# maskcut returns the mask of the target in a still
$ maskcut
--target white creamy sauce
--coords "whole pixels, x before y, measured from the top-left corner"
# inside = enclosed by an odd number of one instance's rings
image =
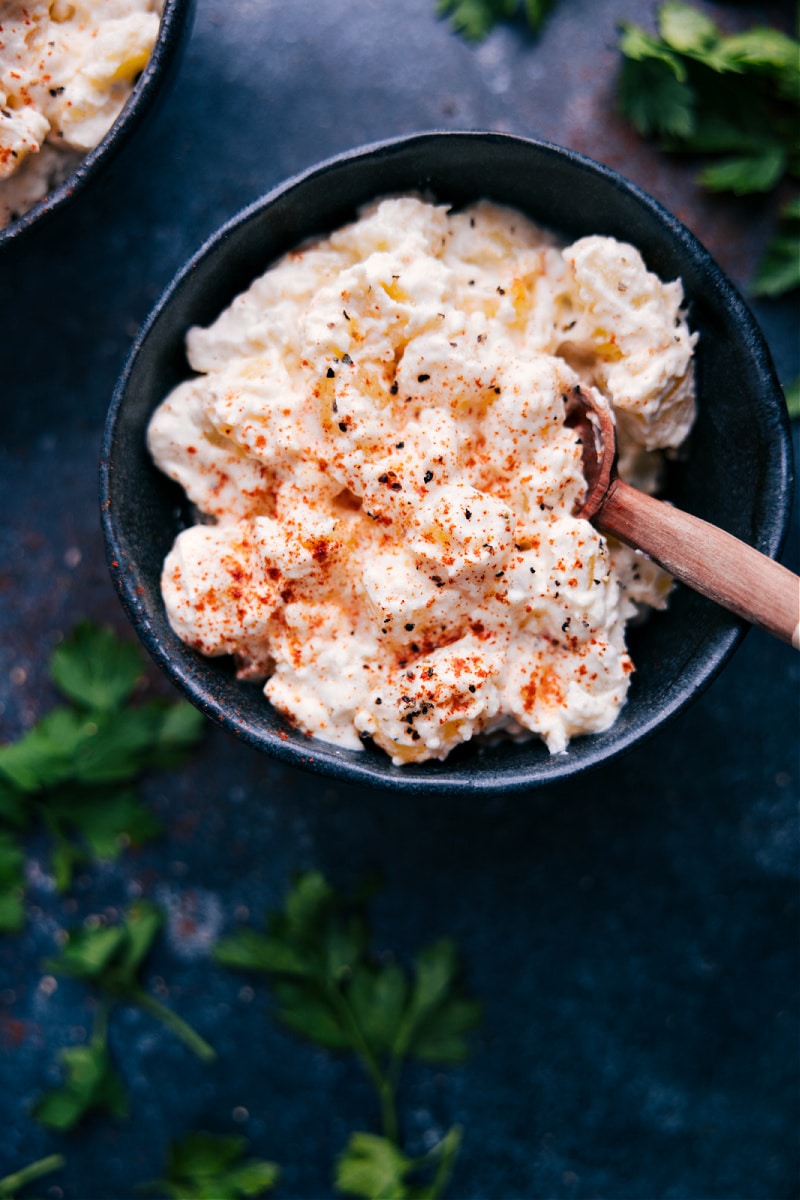
[[[478,733],[543,738],[552,753],[562,752],[572,737],[608,729],[624,703],[633,666],[625,646],[625,624],[645,606],[664,607],[670,586],[668,576],[643,556],[608,540],[573,512],[586,491],[577,434],[564,426],[564,394],[576,384],[597,389],[617,414],[623,473],[649,491],[657,486],[661,449],[679,446],[694,418],[693,349],[679,281],[664,283],[646,269],[638,250],[609,238],[587,237],[564,249],[519,213],[484,202],[458,212],[407,195],[373,204],[351,225],[287,255],[257,280],[208,328],[187,333],[188,362],[198,374],[172,391],[153,416],[147,437],[153,458],[209,520],[180,534],[163,567],[162,590],[170,622],[180,637],[205,655],[234,654],[242,677],[265,682],[265,694],[301,731],[354,750],[369,736],[398,764],[440,757]]]
[[[158,31],[163,0],[0,0],[0,229],[26,211],[71,172],[88,152],[98,145],[117,118],[152,51]]]

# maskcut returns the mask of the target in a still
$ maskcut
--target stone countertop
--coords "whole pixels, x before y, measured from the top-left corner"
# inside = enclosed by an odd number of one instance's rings
[[[277,1197],[328,1197],[331,1163],[353,1129],[378,1129],[375,1099],[356,1065],[295,1039],[270,1020],[267,987],[212,966],[207,953],[216,936],[281,904],[293,871],[317,866],[345,887],[377,868],[385,881],[372,909],[377,946],[405,958],[441,934],[454,936],[462,950],[471,990],[485,1001],[486,1016],[464,1067],[408,1069],[399,1095],[406,1145],[418,1154],[454,1122],[464,1126],[464,1144],[448,1195],[459,1198],[579,1197],[780,1200],[797,1195],[800,1070],[798,1063],[798,659],[790,649],[752,630],[727,667],[691,708],[639,748],[573,782],[511,797],[425,798],[332,784],[258,755],[213,729],[189,766],[149,777],[143,793],[166,827],[165,837],[113,863],[85,870],[65,897],[54,892],[43,841],[29,842],[26,933],[0,940],[0,1177],[47,1153],[64,1152],[68,1166],[37,1185],[40,1196],[121,1200],[162,1171],[166,1141],[197,1127],[246,1135],[253,1153],[283,1165]],[[516,25],[501,26],[480,47],[469,46],[434,16],[434,0],[198,0],[193,33],[176,82],[153,120],[72,207],[0,262],[2,388],[0,576],[0,742],[16,736],[55,702],[46,664],[53,644],[84,615],[130,633],[104,567],[97,501],[99,442],[110,396],[135,331],[175,271],[219,224],[284,178],[343,149],[422,128],[488,128],[559,141],[618,169],[680,216],[739,286],[745,288],[773,227],[777,203],[704,197],[693,182],[693,165],[669,159],[641,141],[613,111],[619,20],[651,21],[656,5],[632,0],[561,0],[538,40]],[[42,959],[56,949],[58,931],[91,913],[111,915],[140,893],[157,899],[169,918],[147,978],[218,1049],[219,1060],[207,1068],[138,1009],[115,1012],[110,1043],[133,1100],[130,1121],[100,1117],[67,1137],[48,1134],[26,1115],[32,1099],[57,1080],[56,1051],[84,1040],[92,1021],[83,985],[43,978]],[[800,373],[796,303],[788,300],[754,304],[784,383]],[[704,5],[732,28],[771,18],[789,29],[792,5]],[[783,561],[799,570],[797,507]]]

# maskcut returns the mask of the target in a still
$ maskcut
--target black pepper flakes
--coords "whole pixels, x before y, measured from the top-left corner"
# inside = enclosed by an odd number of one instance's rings
[[[342,358],[342,363],[352,367],[353,361],[349,354],[345,353]]]
[[[428,381],[430,378],[430,374],[426,373],[422,373],[417,376],[418,382],[422,383]]]
[[[399,388],[398,382],[396,381],[392,383],[392,384],[389,390],[391,395],[397,395]]]
[[[429,470],[424,475],[423,483],[428,484],[433,478],[433,472]]]
[[[415,624],[413,623],[406,623],[405,626],[405,630],[410,632],[411,631],[415,628]]]
[[[335,378],[335,372],[332,367],[329,367],[325,376],[329,379]]]

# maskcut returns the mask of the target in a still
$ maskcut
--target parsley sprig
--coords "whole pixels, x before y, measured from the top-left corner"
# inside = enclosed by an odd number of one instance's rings
[[[449,17],[454,29],[469,41],[478,42],[485,38],[498,21],[512,19],[521,13],[531,30],[538,33],[556,0],[437,0],[436,10],[438,17]]]
[[[706,190],[744,195],[772,192],[785,178],[800,179],[800,42],[776,29],[760,26],[726,36],[709,16],[678,0],[671,0],[659,9],[657,36],[634,24],[622,24],[620,43],[623,59],[618,80],[618,99],[621,111],[644,137],[654,137],[665,151],[701,157],[706,162],[697,179]],[[778,295],[798,285],[800,272],[796,201],[784,213],[792,228],[773,239],[757,275],[753,291],[760,295]]]
[[[269,977],[278,1020],[292,1030],[329,1049],[355,1054],[374,1086],[380,1103],[383,1136],[355,1133],[337,1161],[336,1180],[339,1188],[360,1196],[437,1197],[445,1185],[460,1142],[460,1131],[454,1127],[431,1153],[414,1161],[400,1150],[397,1093],[403,1064],[410,1059],[450,1064],[462,1062],[468,1055],[466,1036],[481,1019],[481,1004],[462,993],[458,957],[452,941],[443,939],[419,951],[410,974],[395,960],[379,958],[371,947],[366,910],[369,888],[349,897],[338,894],[318,871],[299,876],[289,893],[284,910],[270,915],[266,933],[246,928],[216,943],[214,959],[227,967],[264,973]],[[407,1177],[429,1168],[436,1170],[434,1181],[420,1191]]]
[[[216,1054],[212,1047],[172,1009],[163,1004],[144,988],[140,976],[163,923],[163,915],[155,905],[142,900],[133,904],[117,924],[79,927],[71,931],[59,955],[46,963],[46,968],[56,974],[66,975],[90,983],[100,996],[91,1040],[87,1045],[67,1048],[60,1055],[65,1077],[62,1085],[43,1094],[34,1106],[32,1115],[44,1125],[61,1131],[70,1129],[95,1109],[105,1109],[118,1118],[127,1115],[128,1103],[122,1081],[111,1061],[108,1045],[108,1016],[116,1003],[137,1005],[164,1024],[205,1062],[214,1061]]]
[[[164,1178],[142,1186],[138,1191],[166,1195],[172,1200],[227,1200],[243,1200],[261,1196],[274,1187],[279,1177],[278,1165],[266,1160],[245,1157],[248,1144],[245,1138],[235,1135],[222,1135],[201,1131],[193,1131],[180,1140],[170,1142],[167,1153],[166,1174]]]
[[[41,827],[52,837],[51,866],[59,892],[69,888],[76,866],[93,858],[113,859],[129,841],[140,844],[160,833],[160,824],[140,800],[132,783],[143,771],[177,766],[202,734],[203,717],[192,705],[158,699],[140,704],[130,703],[143,675],[142,655],[134,644],[119,640],[112,631],[84,621],[53,652],[49,666],[52,678],[69,703],[54,708],[16,742],[0,746],[0,931],[17,932],[24,926],[23,885],[24,856],[20,836]]]
[[[619,79],[619,99],[623,112],[644,136],[656,136],[664,149],[718,158],[701,172],[700,182],[710,190],[743,194],[772,190],[787,171],[796,176],[800,170],[797,117],[800,106],[800,43],[779,31],[759,26],[742,33],[725,36],[710,17],[678,0],[672,0],[659,8],[657,37],[635,25],[623,24],[620,46],[624,58]]]

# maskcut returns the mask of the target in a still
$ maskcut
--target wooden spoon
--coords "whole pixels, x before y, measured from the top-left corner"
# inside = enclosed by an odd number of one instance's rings
[[[576,386],[565,398],[566,424],[580,434],[587,494],[578,514],[592,521],[598,529],[647,554],[674,577],[746,620],[800,649],[800,578],[777,562],[719,528],[644,493],[622,481],[616,473],[616,431],[610,409],[594,401],[588,393]]]

